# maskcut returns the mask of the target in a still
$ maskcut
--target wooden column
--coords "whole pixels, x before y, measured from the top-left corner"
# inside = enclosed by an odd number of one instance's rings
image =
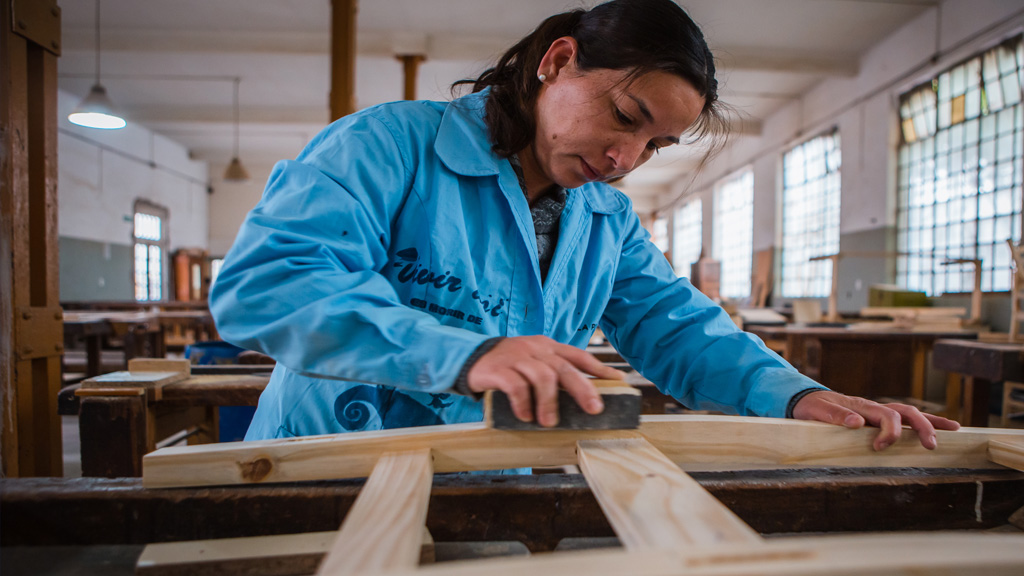
[[[332,14],[330,120],[334,121],[355,111],[355,77],[357,0],[331,0]]]
[[[60,9],[55,0],[12,0],[0,6],[0,128],[3,150],[0,154],[0,247],[5,262],[0,268],[0,401],[2,408],[2,471],[5,476],[62,476],[61,426],[56,403],[61,381],[60,360],[63,352],[62,313],[59,303],[57,221],[57,58],[60,53]]]
[[[416,100],[416,88],[419,64],[426,60],[426,56],[421,54],[407,54],[395,56],[403,64],[404,80],[404,94],[403,98],[406,100]]]

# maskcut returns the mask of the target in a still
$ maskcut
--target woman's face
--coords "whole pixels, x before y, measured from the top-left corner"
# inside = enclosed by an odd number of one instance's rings
[[[562,38],[554,42],[542,61],[538,72],[547,76],[536,100],[535,114],[537,129],[529,160],[523,164],[528,186],[532,189],[556,183],[562,187],[573,188],[588,182],[605,181],[624,176],[650,159],[659,148],[679,143],[682,134],[698,117],[704,105],[704,99],[689,82],[673,74],[659,71],[650,72],[629,80],[627,71],[598,69],[580,72],[575,64],[576,43],[570,38]]]

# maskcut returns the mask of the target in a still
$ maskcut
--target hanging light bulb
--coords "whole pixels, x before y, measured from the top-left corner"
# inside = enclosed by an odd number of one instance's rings
[[[95,8],[96,14],[95,30],[96,64],[96,80],[89,93],[79,104],[68,117],[69,121],[79,126],[102,129],[119,129],[126,126],[126,121],[114,111],[113,105],[100,81],[100,0],[96,0]]]
[[[224,172],[223,180],[233,182],[244,182],[249,180],[249,174],[242,164],[239,158],[239,107],[238,94],[240,78],[236,77],[234,80],[234,98],[233,102],[234,118],[234,153],[231,161]]]

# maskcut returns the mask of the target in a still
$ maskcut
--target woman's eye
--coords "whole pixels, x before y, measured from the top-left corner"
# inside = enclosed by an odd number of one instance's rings
[[[619,109],[615,108],[615,113],[617,120],[624,125],[628,126],[632,125],[632,120]]]
[[[648,141],[647,147],[648,151],[652,151],[657,154],[661,147],[656,143],[654,141],[650,141],[649,143]]]

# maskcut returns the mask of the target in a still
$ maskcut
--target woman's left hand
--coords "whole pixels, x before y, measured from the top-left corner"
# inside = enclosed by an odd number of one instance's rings
[[[823,390],[808,394],[798,401],[793,410],[794,419],[812,420],[844,426],[848,428],[862,428],[866,423],[881,429],[873,443],[874,449],[878,451],[885,450],[899,439],[904,423],[916,431],[923,446],[932,451],[937,445],[935,430],[956,430],[961,426],[955,421],[925,413],[910,405],[895,403],[882,404],[859,397],[848,396],[831,391]]]

